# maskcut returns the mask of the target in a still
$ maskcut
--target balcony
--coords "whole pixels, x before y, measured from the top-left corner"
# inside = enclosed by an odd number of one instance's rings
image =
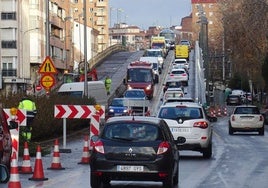
[[[2,69],[2,76],[5,77],[16,77],[17,75],[17,69]]]

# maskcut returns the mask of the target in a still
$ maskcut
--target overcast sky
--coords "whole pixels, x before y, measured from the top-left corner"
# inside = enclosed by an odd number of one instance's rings
[[[181,18],[185,17],[190,15],[191,11],[191,0],[109,0],[109,4],[111,12],[110,13],[112,26],[118,22],[124,22],[130,25],[135,25],[143,29],[148,29],[149,26],[154,26],[158,25],[163,27],[167,27],[175,25],[180,25],[181,21]]]

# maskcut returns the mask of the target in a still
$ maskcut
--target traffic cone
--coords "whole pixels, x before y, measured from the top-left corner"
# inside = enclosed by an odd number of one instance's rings
[[[82,158],[80,162],[77,164],[89,164],[90,159],[89,146],[88,136],[86,135],[84,139],[84,144]]]
[[[32,178],[29,178],[29,180],[38,181],[44,181],[49,179],[47,178],[45,178],[44,175],[43,166],[41,156],[41,148],[39,144],[37,147],[36,158],[35,162],[34,171]]]
[[[18,169],[20,169],[19,173],[24,174],[31,174],[33,173],[31,165],[29,151],[28,147],[28,143],[26,142],[24,142],[24,152],[22,166]]]
[[[52,167],[46,169],[53,170],[61,170],[66,169],[62,167],[60,162],[60,158],[59,145],[58,140],[57,138],[54,142],[54,149],[52,161],[51,166]]]
[[[8,188],[21,188],[21,184],[20,182],[19,175],[18,162],[16,158],[16,152],[13,152],[11,160],[10,178],[8,185]]]

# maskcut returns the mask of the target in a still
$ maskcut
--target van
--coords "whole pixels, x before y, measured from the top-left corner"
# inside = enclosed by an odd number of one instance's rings
[[[189,60],[189,50],[187,45],[176,45],[175,48],[175,59],[179,59],[182,58],[188,60]]]
[[[160,61],[159,63],[158,57],[148,57],[148,56],[146,57],[142,56],[141,58],[140,56],[140,61],[143,61],[151,63],[153,66],[153,71],[156,77],[155,80],[156,78],[156,83],[160,82],[159,81],[159,77],[162,72],[162,70],[160,66]]]
[[[108,99],[107,94],[104,83],[103,81],[89,81],[88,84],[88,97],[92,97],[95,98],[97,104],[104,105],[107,110],[108,104]],[[60,95],[74,96],[81,97],[81,99],[84,95],[84,89],[85,83],[83,82],[74,82],[72,83],[65,83],[61,85],[58,91],[59,96]]]

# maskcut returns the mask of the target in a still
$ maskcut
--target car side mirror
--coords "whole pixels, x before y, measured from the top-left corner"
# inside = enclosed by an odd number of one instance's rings
[[[8,170],[6,166],[2,164],[0,164],[0,183],[7,183],[9,181],[10,175]]]
[[[14,121],[9,121],[10,125],[9,123],[9,129],[17,129],[18,127],[18,122]]]

